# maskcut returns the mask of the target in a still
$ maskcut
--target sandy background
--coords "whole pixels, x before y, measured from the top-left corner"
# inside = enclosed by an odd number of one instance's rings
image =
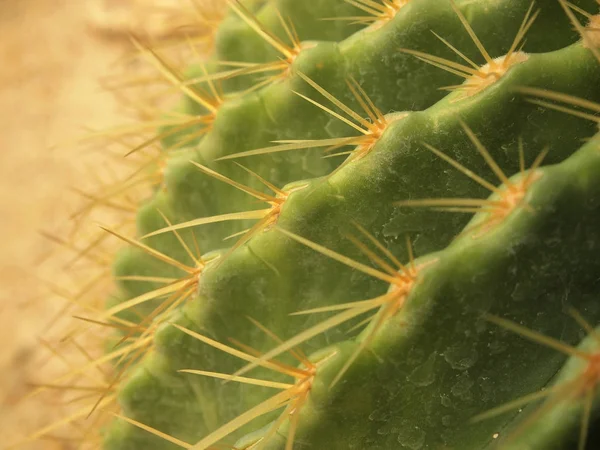
[[[122,52],[124,43],[114,39],[109,41],[90,26],[91,5],[79,0],[4,0],[0,5],[0,27],[2,31],[0,51],[0,234],[3,238],[0,254],[0,338],[4,344],[0,357],[0,426],[3,436],[1,446],[49,422],[58,411],[52,405],[40,400],[19,401],[29,390],[28,383],[47,355],[38,340],[50,318],[63,304],[49,297],[36,278],[58,269],[39,262],[57,250],[56,246],[39,235],[38,230],[55,230],[59,235],[68,214],[78,199],[67,191],[69,186],[77,184],[80,171],[88,162],[78,158],[77,147],[61,145],[82,134],[84,123],[105,127],[118,120],[118,106],[111,96],[99,89],[98,78],[104,74]],[[44,442],[30,448],[48,448],[55,445],[50,442]]]
[[[3,343],[0,359],[0,448],[15,439],[56,419],[61,410],[46,398],[21,400],[31,389],[28,383],[56,360],[41,342],[54,315],[65,303],[48,294],[47,288],[38,278],[50,279],[59,285],[74,289],[84,276],[83,272],[66,274],[62,268],[67,251],[39,234],[43,229],[66,239],[69,229],[68,216],[83,200],[68,190],[72,187],[86,187],[90,181],[90,175],[105,163],[106,153],[72,143],[84,133],[84,126],[101,129],[120,123],[128,114],[113,95],[100,87],[100,82],[117,67],[130,46],[126,31],[138,32],[142,27],[156,38],[167,34],[174,24],[173,5],[181,4],[183,0],[157,5],[157,0],[1,0],[0,5],[0,150],[0,233],[2,237],[0,255],[0,338]],[[52,440],[20,447],[34,449],[74,448],[72,444]],[[96,233],[95,228],[83,233]]]

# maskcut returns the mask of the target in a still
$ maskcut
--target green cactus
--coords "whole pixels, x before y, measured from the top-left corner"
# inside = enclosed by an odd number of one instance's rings
[[[182,114],[188,119],[158,132],[167,158],[162,183],[137,213],[137,240],[106,229],[128,243],[112,266],[119,290],[93,319],[122,330],[109,341],[103,362],[111,361],[115,370],[110,387],[95,404],[96,415],[116,401],[120,412],[99,430],[105,450],[212,449],[549,449],[596,448],[600,400],[595,390],[600,380],[600,332],[593,329],[600,320],[600,134],[600,18],[598,1],[532,0],[331,0],[231,2],[232,12],[217,32],[214,55],[179,72],[150,48],[138,47],[184,95],[172,118]]]

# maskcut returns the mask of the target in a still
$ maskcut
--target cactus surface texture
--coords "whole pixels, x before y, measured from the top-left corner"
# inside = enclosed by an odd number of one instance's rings
[[[108,226],[105,231],[126,242],[112,265],[116,288],[103,311],[89,311],[84,326],[112,330],[102,356],[58,380],[108,362],[113,368],[104,388],[82,409],[58,425],[83,420],[85,433],[99,435],[104,450],[236,449],[327,450],[442,449],[579,450],[600,448],[600,281],[600,7],[597,0],[256,0],[229,2],[229,12],[216,31],[212,55],[178,68],[159,49],[137,42],[138,49],[177,92],[174,108],[163,115],[152,143],[160,142],[164,162],[147,166],[161,177],[136,213],[137,237]],[[37,438],[55,430],[59,425],[38,432]]]

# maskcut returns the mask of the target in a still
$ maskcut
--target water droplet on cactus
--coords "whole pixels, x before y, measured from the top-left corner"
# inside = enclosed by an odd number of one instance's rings
[[[417,386],[423,387],[427,386],[431,384],[435,381],[435,366],[436,352],[433,352],[423,364],[415,368],[406,379]]]
[[[467,348],[462,345],[458,344],[450,347],[445,350],[444,355],[445,360],[450,364],[453,369],[460,370],[465,370],[473,366],[477,360],[478,356],[477,351],[473,348]]]
[[[454,422],[453,418],[455,417],[451,415],[446,415],[442,417],[442,424],[446,426],[451,426]]]
[[[456,397],[460,397],[464,400],[468,400],[471,396],[470,390],[474,384],[474,382],[469,376],[467,372],[463,372],[458,378],[457,382],[452,386],[451,390],[452,394]]]
[[[442,394],[441,397],[441,404],[446,407],[450,407],[452,406],[452,402],[449,396]]]
[[[424,445],[426,436],[424,431],[419,428],[415,426],[408,426],[400,429],[398,436],[398,441],[404,448],[408,448],[412,450],[419,450]]]

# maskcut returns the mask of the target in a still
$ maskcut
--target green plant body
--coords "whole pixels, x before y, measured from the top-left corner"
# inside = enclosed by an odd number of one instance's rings
[[[129,241],[112,266],[119,288],[97,320],[134,323],[133,331],[122,331],[106,347],[114,363],[116,396],[121,413],[101,430],[105,450],[217,449],[504,449],[557,450],[598,448],[600,337],[594,328],[600,320],[600,69],[600,6],[597,1],[463,0],[327,0],[305,1],[232,2],[230,15],[219,27],[211,60],[193,62],[182,76],[151,50],[140,48],[183,93],[176,111],[200,119],[188,126],[161,129],[167,161],[162,184],[137,213],[138,237]]]

